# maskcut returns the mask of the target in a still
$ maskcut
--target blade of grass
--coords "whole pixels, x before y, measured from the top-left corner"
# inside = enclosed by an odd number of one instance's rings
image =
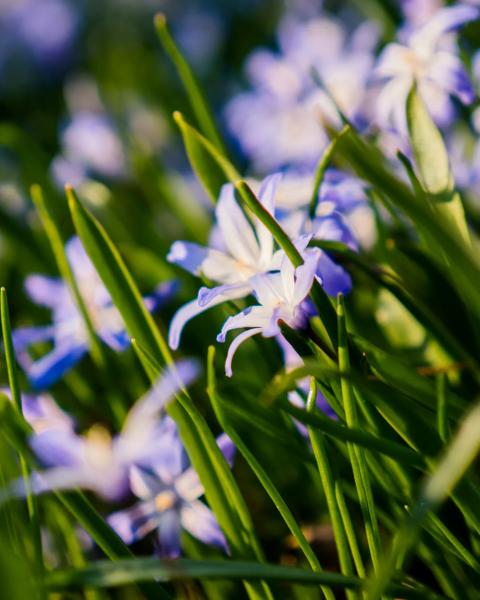
[[[409,517],[400,529],[394,539],[387,555],[383,560],[377,573],[372,576],[368,589],[368,600],[379,600],[392,580],[399,557],[405,557],[417,541],[422,525],[431,512],[435,511],[450,495],[473,462],[480,451],[480,404],[476,404],[464,419],[436,469],[425,481],[420,496]]]
[[[205,420],[187,394],[179,394],[176,402],[170,404],[167,410],[177,424],[188,455],[205,489],[206,497],[228,540],[233,554],[241,557],[262,559],[262,553],[247,508],[225,459],[218,447],[214,437]],[[69,193],[69,204],[75,226],[89,256],[112,297],[113,302],[122,315],[128,332],[155,362],[173,363],[169,348],[142,301],[140,293],[122,258],[102,226],[81,204],[74,194]],[[267,598],[271,595],[267,588],[258,586],[248,590],[252,597]],[[143,364],[152,382],[156,379],[157,373],[150,362]]]
[[[183,84],[194,113],[201,129],[207,138],[211,140],[220,152],[225,152],[223,143],[204,95],[191,68],[176,44],[169,31],[166,18],[164,14],[157,14],[154,18],[154,23],[157,35],[164,49],[172,61]]]
[[[342,575],[351,576],[353,572],[352,557],[350,553],[349,541],[345,531],[344,525],[338,505],[335,493],[335,485],[326,446],[323,437],[314,429],[309,426],[308,431],[320,478],[324,492],[333,530]],[[317,395],[317,387],[314,378],[311,378],[309,395],[307,401],[307,411],[311,412],[315,406]],[[347,591],[347,598],[354,598],[358,596]]]
[[[100,561],[82,569],[67,569],[54,571],[49,574],[46,583],[51,590],[87,585],[105,587],[121,586],[134,581],[141,581],[153,577],[162,581],[182,581],[192,579],[241,579],[278,581],[288,583],[302,583],[306,585],[328,585],[337,589],[352,588],[357,589],[361,587],[363,581],[355,577],[347,577],[336,573],[316,572],[302,568],[234,560],[198,560],[182,559],[167,561],[159,561],[155,557],[121,561],[114,564]],[[445,600],[445,598],[424,588],[416,589],[410,585],[402,584],[393,584],[389,591],[393,594],[409,600]]]
[[[23,415],[21,393],[17,374],[14,348],[12,339],[10,318],[7,294],[6,290],[3,286],[0,290],[0,305],[1,325],[8,379],[11,394],[13,403],[19,415]],[[31,527],[35,558],[40,576],[44,571],[43,555],[38,507],[37,501],[31,489],[30,482],[30,472],[27,461],[21,448],[18,448],[22,477],[25,486],[27,509]]]
[[[375,571],[378,569],[381,552],[381,545],[377,519],[364,450],[348,442],[347,448],[364,521],[365,529],[372,565]],[[343,296],[339,293],[337,306],[338,322],[338,347],[339,367],[340,371],[349,372],[350,366]],[[351,427],[358,427],[356,404],[351,383],[342,377],[341,382],[341,390],[347,425]]]
[[[65,252],[65,243],[53,217],[49,209],[41,187],[36,184],[31,186],[31,197],[36,207],[51,246],[57,265],[59,272],[69,288],[86,327],[88,333],[90,344],[90,349],[93,359],[100,368],[105,368],[105,360],[101,344],[96,334],[92,319],[80,292],[71,267]],[[67,185],[67,193],[73,193]]]
[[[215,348],[211,345],[208,350],[207,367],[207,392],[216,416],[223,430],[229,436],[250,467],[272,501],[292,534],[313,570],[321,572],[322,568],[317,558],[287,505],[266,472],[229,422],[224,413],[222,405],[223,403],[218,394],[216,386],[215,367]],[[322,587],[322,591],[326,600],[334,600],[334,595],[328,587]]]

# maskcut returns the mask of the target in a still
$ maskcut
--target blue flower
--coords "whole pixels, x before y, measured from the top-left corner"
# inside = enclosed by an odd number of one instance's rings
[[[244,297],[251,293],[252,287],[250,280],[253,275],[271,270],[279,261],[279,253],[275,251],[273,236],[257,218],[253,218],[253,227],[249,222],[235,199],[233,184],[223,185],[215,210],[217,225],[209,247],[203,247],[190,242],[178,241],[173,244],[167,258],[171,262],[196,275],[202,275],[219,285],[211,289],[203,288],[200,292],[199,297],[179,309],[172,320],[169,331],[169,344],[174,350],[178,347],[183,328],[190,319],[208,309],[225,301]],[[267,210],[273,214],[275,193],[280,179],[278,174],[266,178],[260,187],[259,199]]]
[[[341,125],[334,103],[325,92],[317,87],[312,79],[311,68],[315,68],[342,110],[353,120],[360,119],[365,109],[367,85],[374,59],[373,51],[377,38],[376,27],[370,22],[366,22],[349,35],[341,23],[331,18],[322,16],[308,20],[302,20],[287,14],[280,23],[278,33],[279,52],[275,53],[264,49],[255,51],[247,60],[246,70],[253,89],[239,94],[228,103],[225,113],[228,127],[239,142],[242,149],[258,172],[266,172],[287,166],[313,167],[328,142],[328,136],[324,127],[325,122]]]
[[[376,77],[387,81],[377,99],[378,121],[381,125],[392,125],[400,134],[405,134],[407,130],[405,105],[407,97],[414,82],[437,124],[444,126],[450,123],[454,115],[454,108],[450,98],[453,95],[466,105],[472,103],[475,97],[474,90],[452,37],[448,34],[468,22],[479,18],[480,10],[471,6],[459,5],[438,10],[428,22],[419,28],[407,31],[406,40],[402,43],[395,42],[387,45],[380,55],[375,69]]]
[[[116,512],[109,517],[108,522],[127,544],[131,544],[156,530],[160,546],[160,555],[173,558],[180,556],[180,540],[181,530],[185,529],[193,536],[206,544],[216,545],[227,552],[227,542],[212,512],[199,498],[205,493],[195,470],[190,466],[175,425],[171,419],[165,418],[168,429],[164,436],[168,440],[167,449],[150,469],[135,466],[130,469],[130,488],[141,501],[130,508]],[[234,448],[233,444],[226,434],[222,434],[216,441],[230,464],[233,460]]]
[[[25,284],[27,293],[35,303],[49,308],[52,312],[52,324],[45,326],[20,328],[14,331],[13,340],[18,357],[34,389],[46,389],[52,385],[81,359],[88,350],[89,344],[89,336],[81,314],[67,284],[61,280],[39,275],[32,275],[27,278]],[[112,303],[111,297],[96,272],[79,239],[75,236],[67,243],[66,253],[81,295],[86,305],[99,338],[115,351],[121,351],[129,345],[129,339],[119,312]],[[172,294],[172,283],[160,285],[155,295],[145,298],[145,304],[151,311]],[[35,361],[31,359],[28,350],[34,344],[53,341],[53,349],[41,358]]]
[[[169,433],[171,427],[168,420],[161,419],[162,411],[180,389],[187,386],[196,378],[198,370],[196,363],[184,360],[169,368],[147,394],[134,404],[127,416],[120,433],[113,436],[101,425],[94,425],[83,435],[76,434],[72,426],[50,422],[48,427],[35,432],[29,439],[30,446],[45,469],[32,474],[31,488],[38,494],[54,490],[80,488],[90,490],[106,500],[113,501],[124,498],[129,489],[129,469],[134,465],[146,468],[165,463],[171,455],[171,437]],[[15,481],[4,492],[2,497],[23,496],[26,490],[22,481]]]

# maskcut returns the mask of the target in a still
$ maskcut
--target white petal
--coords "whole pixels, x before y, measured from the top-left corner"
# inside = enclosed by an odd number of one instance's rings
[[[259,254],[259,247],[251,226],[244,214],[237,203],[234,196],[234,188],[232,184],[227,184],[222,187],[220,196],[216,208],[216,215],[218,224],[222,232],[224,243],[232,255],[238,260],[251,265],[255,264],[258,260]]]
[[[235,354],[239,346],[247,339],[262,332],[262,327],[248,329],[237,336],[232,342],[229,347],[226,359],[225,366],[225,372],[227,377],[231,377],[233,375],[232,366],[232,361]]]

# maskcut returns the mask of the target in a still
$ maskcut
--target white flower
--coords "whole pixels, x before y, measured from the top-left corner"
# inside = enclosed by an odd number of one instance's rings
[[[451,94],[465,104],[471,103],[474,99],[474,90],[461,60],[458,55],[454,39],[447,34],[469,21],[477,19],[480,14],[479,10],[473,7],[461,5],[440,10],[425,25],[409,33],[408,38],[404,44],[396,43],[388,44],[380,55],[375,71],[378,77],[389,80],[377,98],[378,120],[381,125],[391,124],[401,133],[407,133],[405,107],[407,97],[412,85],[416,82],[420,94],[424,100],[437,123],[441,125],[448,124],[453,117],[454,109],[450,99]]]
[[[254,294],[260,304],[249,307],[240,313],[227,319],[222,328],[217,340],[221,342],[225,341],[226,334],[233,329],[246,328],[246,330],[237,336],[231,344],[228,351],[225,367],[226,375],[230,377],[232,373],[232,360],[237,349],[246,339],[260,333],[265,337],[271,337],[280,335],[279,321],[282,321],[292,328],[303,328],[308,318],[308,311],[303,303],[309,293],[315,279],[321,253],[320,249],[309,249],[304,252],[304,263],[296,269],[287,257],[283,257],[280,272],[258,274],[251,279]]]
[[[178,346],[183,328],[190,319],[211,307],[226,301],[243,297],[252,292],[251,278],[257,274],[266,272],[279,265],[280,253],[275,251],[273,236],[257,218],[252,219],[253,227],[249,222],[235,199],[233,184],[223,185],[215,211],[218,228],[216,232],[217,242],[209,247],[203,247],[193,243],[178,241],[173,244],[167,259],[196,275],[202,275],[220,285],[211,289],[201,288],[198,299],[188,303],[177,311],[170,326],[169,335],[169,345],[175,350]],[[259,191],[259,200],[268,211],[273,215],[275,191],[281,175],[274,175],[265,179]]]

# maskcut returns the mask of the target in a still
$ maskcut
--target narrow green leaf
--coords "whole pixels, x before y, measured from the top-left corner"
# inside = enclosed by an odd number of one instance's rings
[[[11,325],[6,288],[0,288],[0,313],[2,334],[7,370],[8,380],[13,403],[18,413],[19,419],[23,419],[23,414],[21,394],[17,373],[15,356],[11,330]],[[32,538],[34,547],[35,557],[40,575],[44,569],[39,515],[37,501],[31,489],[30,480],[30,471],[28,464],[21,447],[17,447],[20,460],[20,465],[26,492],[26,499],[29,518],[32,530]]]
[[[448,154],[440,132],[436,126],[417,90],[414,86],[410,91],[407,101],[407,121],[414,155],[424,187],[429,197],[433,202],[437,210],[441,211],[456,229],[457,233],[469,244],[470,239],[463,206],[459,195],[454,192],[454,182],[450,168]]]
[[[350,552],[349,543],[346,533],[342,517],[337,502],[334,479],[330,463],[324,438],[320,433],[309,426],[308,431],[320,478],[324,492],[331,521],[342,575],[351,576],[353,573],[352,556]],[[307,410],[311,412],[315,406],[317,394],[317,387],[314,378],[311,378],[309,397],[307,401]],[[347,598],[354,598],[357,596],[347,592]]]
[[[199,180],[202,184],[213,203],[216,203],[221,187],[226,181],[236,181],[240,179],[240,175],[235,168],[218,150],[215,145],[202,135],[193,127],[186,122],[183,116],[180,112],[176,111],[173,115],[175,121],[180,129],[190,163]]]
[[[216,443],[214,437],[205,420],[187,395],[180,394],[175,402],[170,404],[167,410],[178,425],[181,437],[193,466],[198,473],[205,490],[206,497],[220,524],[229,542],[233,554],[237,556],[261,558],[262,554],[256,538],[250,516],[227,463]],[[160,360],[168,364],[173,364],[170,351],[152,317],[143,304],[139,290],[117,250],[104,229],[98,222],[80,203],[73,193],[69,195],[69,202],[75,226],[88,254],[124,319],[129,335],[135,338],[144,355],[149,355],[151,359],[142,363],[153,383],[158,375],[155,364],[161,366]],[[268,597],[268,591],[262,588],[255,597]]]
[[[360,588],[363,581],[355,577],[346,577],[337,573],[318,572],[294,567],[234,560],[198,560],[182,559],[166,561],[161,561],[153,557],[107,563],[103,561],[98,561],[82,569],[67,569],[54,571],[49,574],[46,583],[50,589],[61,589],[86,585],[104,587],[112,587],[125,585],[133,581],[141,581],[153,577],[161,581],[185,581],[191,579],[234,579],[266,580],[290,583],[301,583],[307,585],[327,585],[338,589],[351,588]],[[392,585],[389,592],[408,600],[445,600],[445,598],[423,588],[417,589],[410,585]]]
[[[206,137],[212,141],[219,151],[225,152],[222,140],[215,124],[215,122],[203,93],[189,65],[176,44],[169,31],[166,18],[164,14],[157,14],[154,19],[155,28],[159,39],[176,68],[179,76],[182,82],[199,125]]]
[[[59,272],[71,291],[72,295],[85,324],[89,336],[90,348],[93,357],[97,364],[101,367],[105,366],[105,361],[101,344],[98,338],[89,312],[82,297],[69,262],[65,252],[65,243],[44,197],[42,189],[39,185],[31,185],[31,197],[36,207],[48,238],[56,261]],[[73,194],[73,190],[67,186],[66,191],[67,195]]]
[[[441,374],[436,377],[437,401],[437,429],[442,442],[446,442],[448,431],[447,405],[446,384],[446,377],[444,373]]]
[[[480,404],[476,404],[462,422],[456,434],[434,472],[425,481],[419,498],[410,515],[395,537],[390,550],[382,561],[378,573],[372,577],[368,590],[368,600],[379,600],[393,578],[398,558],[406,556],[416,542],[422,525],[432,511],[436,510],[451,494],[475,459],[480,451]]]
[[[316,211],[318,205],[320,188],[324,178],[325,172],[329,166],[333,158],[334,153],[338,143],[338,138],[334,138],[324,151],[318,163],[315,174],[314,185],[309,204],[309,215],[312,220],[315,217]]]
[[[321,565],[309,544],[296,520],[274,484],[258,461],[226,418],[223,409],[223,403],[218,394],[216,387],[215,366],[215,348],[211,345],[208,350],[208,375],[207,373],[208,383],[207,391],[217,418],[222,428],[231,439],[252,470],[279,512],[294,538],[314,571],[322,571]],[[332,591],[328,588],[322,588],[323,593],[326,600],[335,600]]]
[[[378,569],[381,552],[381,545],[376,512],[368,471],[367,461],[363,449],[349,443],[347,447],[356,488],[363,516],[367,541],[374,570]],[[350,369],[350,365],[343,295],[339,293],[337,306],[338,324],[338,362],[340,371],[347,373]],[[356,402],[351,383],[346,378],[341,378],[341,393],[345,412],[346,422],[349,427],[358,427],[359,423],[357,416]]]

